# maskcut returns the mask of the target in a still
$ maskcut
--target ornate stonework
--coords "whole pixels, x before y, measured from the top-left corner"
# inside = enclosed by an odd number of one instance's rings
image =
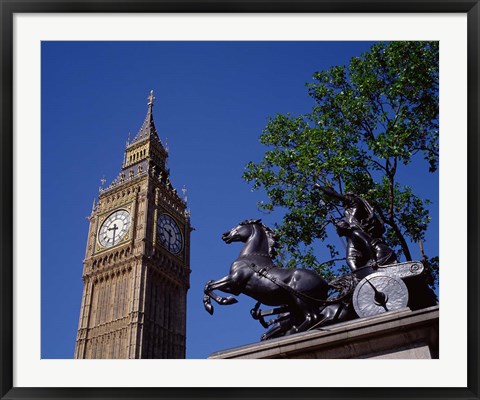
[[[186,324],[186,296],[189,286],[190,264],[190,239],[191,225],[185,201],[180,198],[169,180],[169,171],[166,167],[167,153],[157,134],[153,119],[153,92],[149,97],[147,116],[135,139],[127,144],[123,165],[119,175],[107,188],[101,188],[98,201],[92,209],[83,274],[84,286],[75,353],[75,358],[185,358]],[[171,233],[171,226],[165,228],[157,222],[159,215],[167,214],[177,233],[177,252],[173,252],[167,239]]]

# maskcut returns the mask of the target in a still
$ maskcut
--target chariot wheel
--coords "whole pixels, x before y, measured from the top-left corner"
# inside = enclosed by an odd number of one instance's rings
[[[405,284],[400,278],[386,275],[380,272],[369,275],[361,280],[356,287],[352,299],[354,308],[359,317],[368,317],[384,313],[390,311],[398,310],[407,306],[408,300],[408,290]]]

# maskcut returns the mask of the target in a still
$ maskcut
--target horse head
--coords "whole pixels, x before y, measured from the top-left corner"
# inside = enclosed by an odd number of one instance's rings
[[[246,220],[241,222],[236,226],[228,231],[222,234],[222,240],[228,244],[234,242],[246,242],[253,233],[253,229],[252,224],[256,223],[260,223],[261,220]]]
[[[270,257],[274,258],[277,254],[278,238],[273,230],[268,227],[261,222],[261,219],[249,219],[239,223],[237,226],[226,232],[222,236],[223,241],[228,244],[234,242],[246,242],[257,237],[256,244],[265,243],[266,251]]]

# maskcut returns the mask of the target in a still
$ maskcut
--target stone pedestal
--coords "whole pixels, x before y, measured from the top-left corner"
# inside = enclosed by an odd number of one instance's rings
[[[358,319],[310,331],[218,352],[212,354],[209,359],[270,359],[281,358],[294,359],[355,359],[372,358],[395,359],[432,359],[439,358],[438,338],[439,334],[439,309],[437,305],[423,310],[412,311],[408,308],[371,317]]]

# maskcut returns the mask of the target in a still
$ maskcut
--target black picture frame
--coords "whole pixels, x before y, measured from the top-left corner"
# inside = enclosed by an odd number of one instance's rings
[[[1,90],[0,99],[1,115],[0,156],[1,170],[0,221],[1,229],[0,252],[1,257],[0,280],[0,398],[5,399],[40,399],[44,398],[111,399],[200,399],[344,399],[367,398],[412,399],[478,399],[479,368],[479,282],[478,263],[480,254],[479,237],[479,147],[479,26],[480,8],[479,1],[455,0],[372,0],[368,1],[348,0],[302,0],[298,1],[268,0],[219,0],[146,0],[106,1],[84,0],[72,1],[60,0],[38,1],[0,0],[1,22]],[[12,211],[14,206],[13,191],[13,31],[13,16],[17,13],[79,13],[196,12],[224,12],[235,13],[254,12],[263,13],[267,12],[378,13],[466,13],[468,28],[468,207],[468,275],[467,280],[468,308],[468,366],[467,387],[463,388],[250,388],[60,388],[35,388],[13,387],[13,265],[13,222]],[[403,380],[409,377],[398,377]]]

